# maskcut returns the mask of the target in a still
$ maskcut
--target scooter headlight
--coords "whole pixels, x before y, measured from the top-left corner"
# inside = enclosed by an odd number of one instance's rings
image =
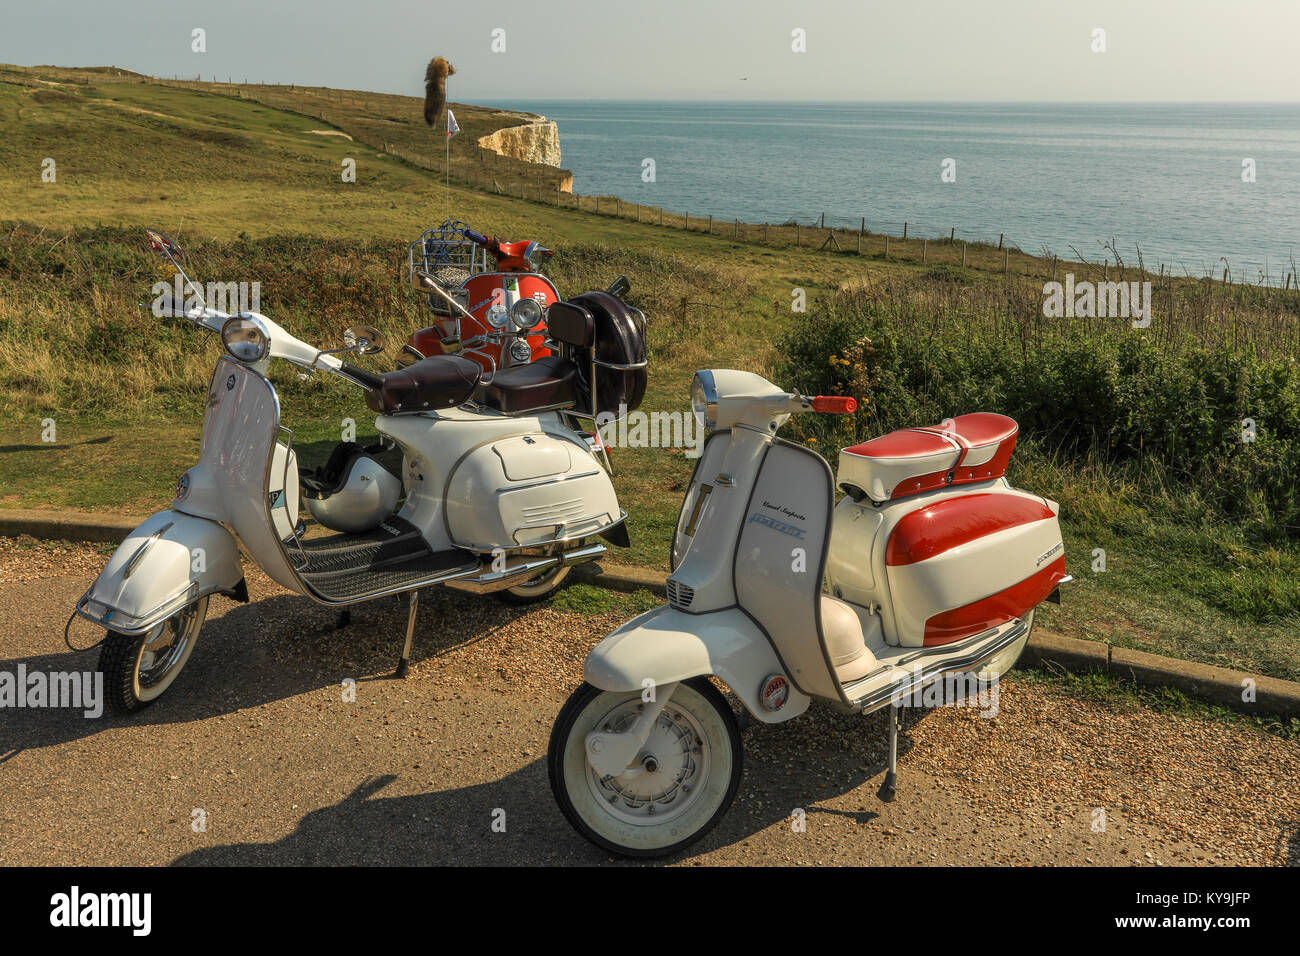
[[[691,395],[692,409],[698,420],[708,431],[717,427],[717,409],[718,397],[712,372],[707,370],[696,371],[692,384]]]
[[[237,315],[227,320],[222,326],[221,337],[225,351],[238,361],[250,364],[259,362],[267,355],[270,343],[268,333],[261,321],[251,316]]]
[[[521,331],[527,331],[536,327],[542,319],[543,311],[541,304],[532,298],[521,298],[513,306],[511,314],[516,328]]]
[[[510,313],[507,307],[504,303],[494,303],[487,309],[486,316],[487,322],[495,329],[503,329],[510,323]]]

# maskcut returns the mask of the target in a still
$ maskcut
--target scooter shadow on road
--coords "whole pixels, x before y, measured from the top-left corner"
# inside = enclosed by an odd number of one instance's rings
[[[84,708],[6,708],[0,726],[0,766],[23,750],[54,746],[90,737],[108,728],[189,723],[341,684],[346,677],[362,682],[390,679],[400,652],[406,619],[406,598],[383,598],[353,607],[351,624],[338,629],[338,612],[296,595],[279,594],[244,605],[215,598],[195,651],[172,687],[155,703],[132,715],[116,715],[106,710],[97,718],[84,717]],[[518,617],[518,610],[435,589],[424,592],[413,648],[413,663],[443,654],[450,648],[486,639]],[[0,672],[15,673],[21,663],[28,673],[89,672],[98,669],[99,647],[82,650],[0,660]],[[477,612],[461,605],[478,600]],[[465,623],[471,613],[475,618],[472,626]]]
[[[877,800],[870,783],[885,771],[884,752],[864,758],[863,748],[809,747],[803,734],[782,735],[778,727],[758,758],[748,761],[736,801],[716,829],[683,852],[657,860],[620,859],[588,843],[571,828],[552,799],[544,760],[539,758],[495,781],[410,795],[382,797],[382,791],[400,778],[395,773],[369,777],[338,803],[306,813],[289,835],[273,842],[228,844],[189,852],[172,861],[173,866],[306,865],[375,865],[398,866],[459,865],[659,865],[692,860],[740,844],[775,826],[760,848],[747,852],[744,862],[759,862],[771,852],[768,862],[796,862],[809,844],[789,824],[795,807],[809,814],[829,814],[869,825],[880,815],[874,811],[830,808],[815,805],[865,786],[864,804]],[[827,710],[804,717],[811,723],[837,718]],[[753,728],[745,733],[747,745],[756,734],[771,734],[774,728]],[[900,750],[910,747],[906,729],[916,722],[904,719]],[[844,726],[863,732],[862,717],[852,716]],[[504,821],[504,832],[494,832],[493,821]]]

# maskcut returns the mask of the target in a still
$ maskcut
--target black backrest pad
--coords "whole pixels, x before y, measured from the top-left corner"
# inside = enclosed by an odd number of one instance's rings
[[[594,322],[595,359],[603,362],[620,365],[645,362],[646,350],[644,319],[638,311],[628,307],[618,298],[604,291],[590,291],[574,297],[568,302],[589,312]],[[644,396],[646,385],[646,368],[622,371],[598,366],[596,370],[596,388],[595,405],[597,412],[605,411],[618,414],[623,406],[628,411],[638,408]],[[589,371],[580,367],[585,392],[590,395]]]
[[[594,321],[592,315],[583,307],[567,301],[553,303],[548,309],[546,317],[548,333],[557,341],[582,349],[591,347],[594,340]]]

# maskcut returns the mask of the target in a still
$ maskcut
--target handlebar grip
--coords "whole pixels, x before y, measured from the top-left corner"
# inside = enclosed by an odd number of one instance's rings
[[[812,399],[812,407],[815,412],[839,414],[850,414],[856,411],[858,403],[853,397],[824,396],[818,396]]]
[[[343,363],[340,368],[341,372],[368,389],[373,391],[382,388],[383,380],[381,376],[359,367],[348,363]]]
[[[463,234],[473,242],[482,246],[486,246],[488,243],[488,238],[485,236],[469,229],[465,229]]]

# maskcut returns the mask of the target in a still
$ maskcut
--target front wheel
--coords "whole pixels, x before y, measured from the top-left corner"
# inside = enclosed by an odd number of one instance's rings
[[[609,692],[584,683],[574,692],[558,716],[551,735],[547,761],[551,788],[563,814],[580,834],[603,849],[631,857],[659,857],[674,853],[697,841],[716,825],[729,807],[738,788],[742,769],[742,746],[735,716],[718,690],[704,677],[680,683],[665,705],[641,750],[622,773],[604,778],[587,762],[585,740],[592,731],[617,733],[631,727],[642,707],[641,691]]]
[[[110,709],[119,713],[133,713],[152,703],[170,687],[190,657],[206,616],[208,597],[204,596],[186,606],[144,634],[130,635],[109,631],[102,645],[98,669],[104,674],[106,701]]]

